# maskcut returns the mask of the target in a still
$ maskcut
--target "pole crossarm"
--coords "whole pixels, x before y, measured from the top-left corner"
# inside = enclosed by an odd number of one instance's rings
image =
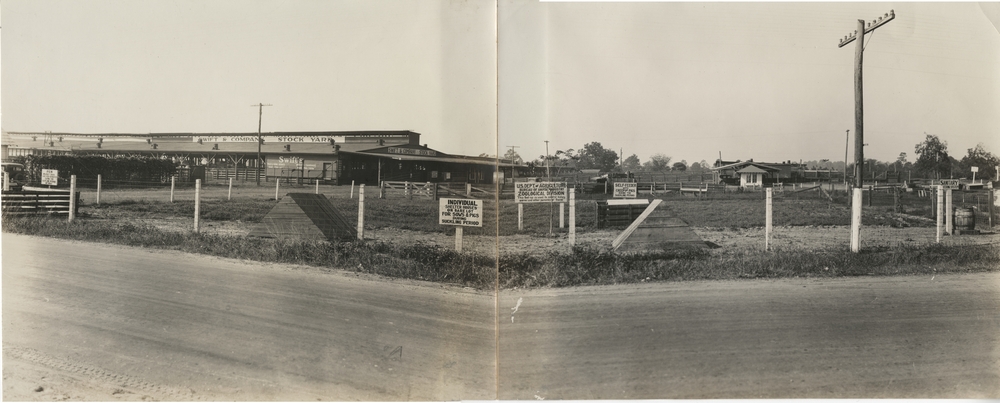
[[[870,33],[879,27],[894,19],[894,10],[890,10],[890,12],[871,22],[866,23],[866,26],[864,30],[864,34]],[[857,37],[858,33],[856,29],[854,32],[840,39],[838,47],[842,47],[854,41]]]

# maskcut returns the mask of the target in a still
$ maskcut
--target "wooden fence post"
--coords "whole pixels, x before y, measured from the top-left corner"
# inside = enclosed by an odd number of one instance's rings
[[[102,175],[98,173],[97,180],[96,205],[100,205],[100,201],[102,188]]]
[[[575,222],[575,190],[569,194],[569,243],[571,247],[575,245],[575,231],[576,227]]]
[[[71,175],[70,180],[69,208],[68,221],[71,222],[75,219],[76,202],[76,196],[75,198],[76,190],[76,175]]]
[[[315,179],[315,194],[319,194],[319,179]]]
[[[231,200],[232,191],[233,179],[232,177],[228,177],[229,181],[228,191],[227,200]]]
[[[171,204],[174,202],[174,193],[175,187],[176,175],[172,176],[171,175],[171,180],[170,197],[169,199]]]
[[[517,203],[518,209],[518,231],[523,230],[523,203]]]
[[[770,239],[773,227],[772,226],[772,202],[773,188],[767,188],[766,191],[765,231],[765,250],[769,252]]]
[[[363,240],[364,238],[364,184],[359,185],[359,205],[358,216],[357,235],[359,240]]]
[[[943,233],[944,221],[943,212],[944,214],[944,190],[942,185],[937,185],[936,206],[936,242],[940,244]]]
[[[385,199],[385,181],[380,181],[379,190],[379,199]]]
[[[275,192],[275,198],[274,198],[277,202],[278,198],[280,183],[280,177],[276,177]]]
[[[561,229],[565,227],[564,223],[565,217],[565,203],[559,203],[559,228]]]
[[[196,178],[195,189],[195,193],[194,216],[194,232],[197,233],[199,232],[200,208],[200,202],[201,180]]]
[[[404,181],[404,186],[405,190],[404,191],[407,199],[412,199],[412,195],[411,184],[409,181]]]
[[[472,187],[471,183],[466,183],[466,196],[471,196],[472,191]]]
[[[353,199],[354,192],[355,182],[353,179],[351,182],[351,187],[350,198]]]
[[[462,253],[463,233],[463,227],[459,225],[460,226],[456,226],[455,243],[456,248],[456,252]]]
[[[954,235],[953,208],[953,193],[951,188],[945,190],[945,227],[944,232],[949,235]]]

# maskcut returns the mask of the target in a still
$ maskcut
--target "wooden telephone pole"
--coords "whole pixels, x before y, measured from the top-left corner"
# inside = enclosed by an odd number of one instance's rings
[[[853,34],[848,35],[841,39],[838,47],[843,47],[853,41],[857,41],[855,53],[855,153],[855,171],[854,190],[852,203],[851,248],[852,252],[858,252],[860,248],[859,236],[861,221],[861,199],[863,184],[863,173],[864,159],[863,152],[864,142],[863,119],[863,71],[862,67],[864,46],[864,35],[891,21],[895,17],[893,9],[890,12],[869,23],[863,20],[858,20],[857,28]]]
[[[262,108],[265,106],[272,106],[272,104],[267,104],[259,103],[250,106],[259,107],[258,136],[258,144],[256,174],[256,182],[258,187],[260,184],[260,171],[262,163],[261,154],[261,147],[262,143],[261,134],[262,112]]]

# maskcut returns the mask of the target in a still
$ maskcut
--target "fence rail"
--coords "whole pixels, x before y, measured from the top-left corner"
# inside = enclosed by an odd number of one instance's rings
[[[70,214],[70,191],[40,191],[30,190],[28,191],[17,191],[3,192],[1,202],[3,215],[26,215],[49,214]],[[76,200],[74,213],[78,212],[80,204],[80,192],[75,193]]]

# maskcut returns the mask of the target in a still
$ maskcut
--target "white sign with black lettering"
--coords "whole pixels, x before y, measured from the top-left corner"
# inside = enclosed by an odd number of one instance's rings
[[[637,183],[631,182],[615,182],[614,185],[614,189],[613,198],[637,198]]]
[[[482,227],[482,223],[483,209],[482,200],[470,199],[454,199],[442,198],[439,202],[439,225],[448,225]]]
[[[566,182],[517,182],[515,185],[515,203],[540,203],[547,202],[566,203],[568,195]]]
[[[52,169],[42,169],[41,185],[45,185],[58,186],[58,170]]]

